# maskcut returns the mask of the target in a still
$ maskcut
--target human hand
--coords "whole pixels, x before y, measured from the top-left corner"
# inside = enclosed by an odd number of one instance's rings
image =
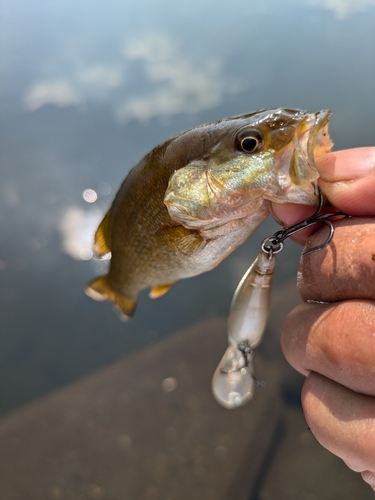
[[[284,354],[291,365],[306,376],[302,392],[302,403],[306,419],[310,428],[319,442],[330,451],[343,459],[352,470],[361,472],[363,479],[375,489],[375,148],[361,148],[327,154],[317,160],[317,167],[321,176],[319,185],[334,207],[354,217],[334,222],[335,232],[332,242],[327,248],[302,257],[298,274],[298,286],[305,303],[294,309],[288,316],[281,339]],[[314,209],[293,205],[275,205],[272,208],[277,219],[287,226],[291,225],[311,214]],[[326,226],[311,234],[315,227],[299,233],[295,238],[300,243],[306,243],[306,250],[323,242],[327,236]]]

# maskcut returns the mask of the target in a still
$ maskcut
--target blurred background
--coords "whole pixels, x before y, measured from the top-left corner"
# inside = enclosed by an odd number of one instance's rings
[[[265,108],[283,107],[307,109],[312,112],[329,107],[333,112],[330,130],[336,149],[374,145],[375,1],[327,0],[210,1],[132,0],[121,1],[3,0],[1,4],[1,111],[0,256],[1,386],[0,405],[5,429],[24,426],[32,408],[40,415],[49,411],[45,401],[59,389],[73,387],[93,374],[99,382],[102,367],[134,364],[142,375],[159,380],[173,377],[158,372],[160,365],[141,361],[157,352],[162,365],[171,345],[178,346],[176,331],[188,331],[181,342],[194,337],[194,350],[182,350],[177,361],[196,370],[204,369],[194,359],[200,343],[195,324],[225,331],[225,318],[237,283],[258,252],[260,239],[276,230],[276,223],[268,220],[251,239],[212,272],[177,284],[167,295],[153,302],[142,293],[135,318],[127,323],[121,322],[108,304],[95,303],[83,294],[85,284],[105,269],[106,263],[92,257],[92,235],[126,174],[141,157],[159,143],[194,125]],[[257,355],[271,371],[277,365],[288,381],[258,398],[266,415],[270,397],[280,398],[279,414],[288,430],[288,404],[305,433],[298,397],[301,379],[290,371],[279,352],[278,338],[287,309],[295,304],[283,303],[286,289],[292,297],[300,249],[289,241],[279,259],[275,285],[275,307],[271,322],[274,329]],[[332,456],[332,469],[320,491],[315,489],[320,471],[315,471],[310,462],[280,466],[279,476],[292,478],[305,473],[311,486],[286,491],[280,481],[275,497],[269,484],[260,485],[258,472],[252,479],[241,473],[245,498],[341,498],[349,491],[353,498],[369,498],[369,488]],[[141,486],[121,495],[91,481],[86,489],[52,485],[23,497],[14,481],[2,498],[130,498],[200,498],[192,489],[173,495],[168,471],[160,485],[149,489],[147,474]],[[282,461],[279,419],[268,433],[279,438],[265,442],[259,468],[272,459]],[[203,472],[198,483],[203,498],[225,498],[209,490],[218,478],[214,469],[212,477]],[[225,427],[236,428],[232,415],[209,400],[212,421],[224,414]],[[221,467],[239,470],[243,465],[224,460],[230,445],[215,444]],[[249,433],[246,424],[256,412],[256,399],[242,411],[241,433]],[[202,350],[214,368],[220,358],[221,349],[211,355],[202,338]],[[10,443],[15,462],[28,450],[17,450],[17,440]],[[132,396],[136,406],[145,396],[139,387]],[[193,415],[199,421],[207,417],[200,406]],[[173,390],[173,384],[161,386],[160,397]],[[310,455],[315,463],[321,460],[318,450]],[[258,433],[262,418],[253,427]],[[175,418],[182,418],[182,405]],[[208,387],[203,398],[211,398]],[[187,474],[187,484],[195,482]]]

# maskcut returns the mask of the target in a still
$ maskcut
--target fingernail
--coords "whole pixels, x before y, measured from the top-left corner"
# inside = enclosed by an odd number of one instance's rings
[[[348,181],[363,178],[375,170],[375,148],[371,147],[365,147],[329,153],[321,156],[316,159],[316,165],[322,180],[327,182]]]

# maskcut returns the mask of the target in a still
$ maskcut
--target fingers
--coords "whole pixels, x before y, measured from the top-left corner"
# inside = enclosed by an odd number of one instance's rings
[[[326,301],[330,302],[349,299],[375,299],[375,218],[354,218],[334,221],[335,234],[329,246],[324,249],[302,257],[297,278],[300,294],[304,300]],[[312,248],[326,241],[328,229],[323,227],[309,237],[305,249]]]
[[[271,203],[271,213],[275,220],[283,227],[289,227],[300,221],[304,220],[310,216],[316,211],[316,207],[303,205],[298,205],[290,203],[281,204],[275,203]],[[312,226],[295,234],[291,239],[297,243],[303,245],[310,234],[312,234],[317,228],[313,226]]]
[[[321,176],[319,184],[331,203],[338,209],[352,215],[368,217],[338,220],[333,223],[335,230],[334,237],[327,248],[302,257],[298,274],[298,285],[303,299],[308,302],[295,309],[288,317],[282,336],[282,347],[287,360],[299,371],[307,376],[302,393],[302,402],[307,422],[315,436],[322,445],[344,460],[349,467],[361,473],[363,478],[375,489],[375,287],[375,218],[369,218],[375,215],[375,148],[363,148],[324,155],[316,161]],[[274,205],[272,210],[280,222],[288,226],[310,215],[309,209],[288,205]],[[327,227],[323,227],[314,233],[301,233],[295,238],[302,242],[307,238],[306,251],[322,243],[327,239]]]
[[[352,215],[367,216],[375,215],[375,148],[362,148],[340,151],[323,155],[316,160],[316,165],[320,175],[319,185],[328,198],[331,204],[340,210]]]
[[[335,236],[327,248],[302,257],[298,273],[298,286],[303,299],[308,302],[295,309],[288,317],[282,335],[282,345],[285,356],[293,367],[306,375],[310,370],[320,373],[353,390],[375,396],[375,231],[375,219],[346,219],[335,222]],[[307,244],[307,249],[320,244],[327,236],[325,227],[313,234]]]
[[[294,309],[288,316],[282,335],[281,343],[284,354],[289,363],[297,370],[306,376],[312,370],[354,391],[360,392],[375,397],[375,341],[374,337],[375,325],[375,301],[353,301],[341,302],[333,304],[303,304]]]
[[[334,207],[351,215],[362,216],[368,216],[375,215],[375,148],[367,147],[340,151],[323,155],[316,160],[316,165],[320,175],[319,184],[323,192]],[[315,208],[292,204],[279,204],[273,203],[271,210],[276,220],[286,227],[306,218],[314,212]],[[315,228],[310,228],[295,235],[292,240],[302,244]]]
[[[372,488],[375,492],[375,472],[372,472],[367,470],[363,472],[361,474],[364,481],[368,483]]]
[[[361,473],[365,480],[375,489],[375,291],[375,218],[354,218],[334,221],[335,233],[333,239],[327,248],[302,257],[298,274],[298,283],[303,299],[307,301],[289,314],[282,335],[282,348],[289,363],[302,373],[307,375],[302,394],[302,401],[306,419],[313,433],[322,445],[344,460],[350,468]],[[306,248],[311,248],[323,242],[327,236],[327,228],[322,228],[308,238]]]
[[[319,442],[326,448],[344,460],[351,469],[364,473],[371,481],[371,474],[375,474],[375,398],[356,393],[318,374],[311,372],[306,379],[302,392],[302,403],[306,420],[311,430]]]

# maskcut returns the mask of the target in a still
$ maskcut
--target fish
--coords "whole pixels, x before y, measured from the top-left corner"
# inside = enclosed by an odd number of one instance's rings
[[[97,230],[94,239],[94,250],[98,257],[112,256],[108,274],[95,278],[86,288],[87,295],[96,300],[109,300],[126,320],[134,314],[140,290],[150,288],[149,297],[154,298],[162,296],[179,280],[192,277],[213,269],[249,237],[270,213],[270,202],[316,205],[318,172],[315,166],[315,159],[322,154],[329,152],[333,144],[329,136],[328,127],[331,111],[323,109],[313,114],[303,110],[278,108],[259,111],[220,120],[192,128],[158,145],[134,166],[125,179]]]

